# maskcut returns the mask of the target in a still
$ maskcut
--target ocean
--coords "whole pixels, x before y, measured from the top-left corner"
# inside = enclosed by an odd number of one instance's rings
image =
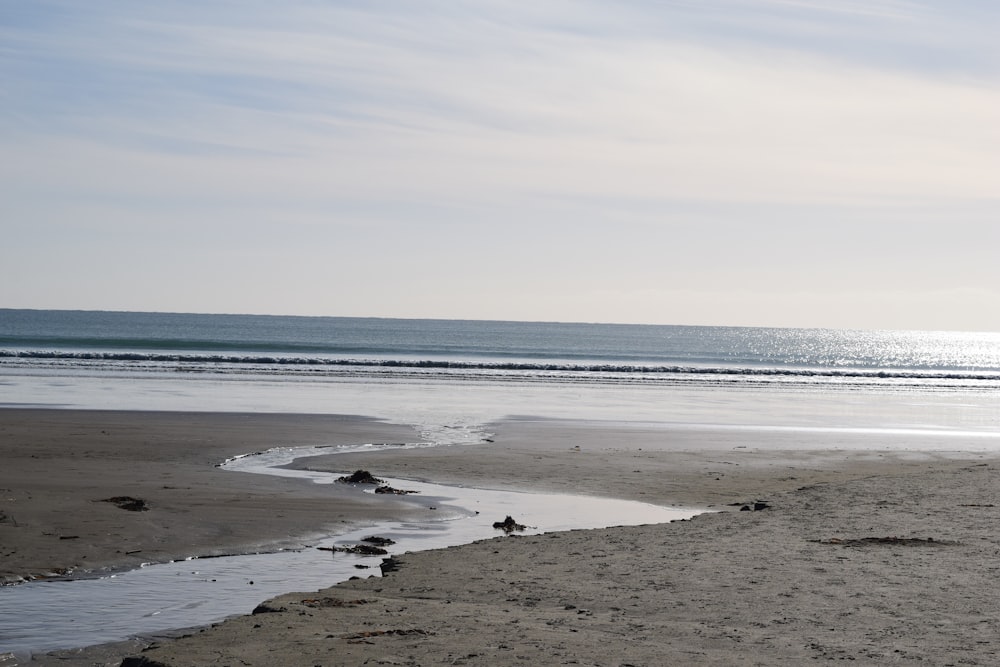
[[[1000,434],[1000,333],[850,330],[234,315],[0,309],[0,405],[117,409],[260,411],[361,414],[419,426],[429,440],[478,440],[486,424],[511,416],[761,428],[870,430],[979,436]]]

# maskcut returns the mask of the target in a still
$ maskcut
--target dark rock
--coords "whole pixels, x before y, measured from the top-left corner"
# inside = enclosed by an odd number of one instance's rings
[[[361,541],[380,546],[388,546],[396,543],[391,539],[377,536],[369,536],[363,538]]]
[[[770,506],[768,503],[760,501],[756,501],[752,504],[745,504],[741,506],[739,511],[759,511],[770,508]],[[733,503],[734,506],[740,503]]]
[[[348,476],[342,476],[338,478],[337,482],[356,484],[370,484],[379,485],[384,483],[384,481],[375,477],[369,472],[365,470],[358,470]]]
[[[398,570],[400,566],[400,561],[395,558],[390,556],[389,558],[383,559],[379,567],[383,576],[390,572],[393,572]]]
[[[493,528],[502,530],[506,533],[510,533],[514,531],[522,531],[526,529],[525,525],[517,523],[509,514],[502,522],[493,522]]]

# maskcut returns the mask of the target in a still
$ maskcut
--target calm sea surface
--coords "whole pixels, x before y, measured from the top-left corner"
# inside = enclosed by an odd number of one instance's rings
[[[1000,333],[925,332],[545,323],[70,311],[0,310],[0,404],[120,409],[256,410],[363,414],[419,425],[430,439],[458,439],[490,421],[513,415],[755,427],[894,430],[970,434],[1000,434]]]

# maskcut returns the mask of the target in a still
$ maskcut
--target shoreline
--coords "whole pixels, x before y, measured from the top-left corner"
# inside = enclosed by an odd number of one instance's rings
[[[312,595],[289,593],[268,604],[281,612],[234,618],[180,640],[159,642],[144,655],[165,665],[207,664],[220,651],[236,663],[273,664],[275,650],[286,664],[322,664],[310,636],[324,628],[374,628],[375,635],[359,638],[358,632],[333,632],[323,650],[336,648],[339,664],[358,664],[377,655],[422,655],[425,662],[449,654],[467,664],[521,664],[509,650],[544,661],[546,646],[561,645],[583,665],[643,647],[635,656],[652,665],[665,658],[690,664],[772,664],[739,657],[746,648],[735,643],[719,653],[736,621],[710,620],[674,606],[657,610],[654,601],[683,592],[693,599],[713,591],[731,607],[749,604],[747,593],[772,595],[791,580],[766,573],[809,552],[802,569],[787,573],[836,596],[842,578],[815,582],[808,569],[833,567],[831,546],[809,541],[869,533],[886,537],[891,514],[908,535],[948,542],[955,521],[914,521],[926,502],[937,508],[949,493],[979,501],[947,505],[982,519],[1000,519],[993,502],[983,502],[994,476],[995,454],[934,451],[932,439],[913,449],[894,437],[880,443],[895,450],[861,451],[850,447],[873,441],[870,435],[809,436],[806,448],[801,435],[544,420],[507,420],[493,424],[493,443],[336,455],[339,471],[361,462],[377,475],[476,486],[488,481],[506,488],[566,493],[572,490],[659,504],[709,507],[723,511],[682,522],[483,541],[464,546],[398,556],[402,570],[385,578],[346,582]],[[125,560],[97,535],[112,519],[121,539],[150,539],[150,530],[125,522],[151,513],[126,511],[92,500],[117,495],[125,480],[167,516],[155,526],[187,540],[183,548],[220,549],[219,544],[294,543],[320,525],[334,525],[349,516],[393,513],[382,503],[330,496],[330,488],[277,478],[248,488],[238,473],[213,469],[209,462],[269,446],[419,440],[411,429],[360,417],[37,410],[0,410],[0,444],[20,453],[0,483],[5,496],[48,478],[30,454],[45,454],[49,473],[62,464],[62,473],[13,503],[44,505],[46,493],[58,498],[52,517],[73,506],[80,538],[55,542],[58,531],[43,531],[33,544],[40,549],[73,544],[78,560],[87,525],[95,539],[83,555],[88,564]],[[30,664],[116,664],[145,647],[143,642],[40,655]],[[701,659],[680,644],[699,645],[692,618],[719,635]],[[485,641],[515,622],[521,639],[483,648]],[[805,618],[814,595],[776,599]],[[311,606],[302,601],[327,598],[372,600],[364,605]],[[816,655],[770,646],[759,648],[790,662]],[[124,470],[86,484],[86,473],[115,462]],[[298,460],[294,466],[319,470],[332,466],[327,456]],[[651,631],[617,632],[631,624],[658,628],[673,640],[656,639]],[[765,500],[768,511],[739,513],[737,504]],[[183,503],[166,492],[182,477],[188,486]],[[165,555],[182,547],[152,540],[150,552]],[[13,545],[23,564],[31,560],[28,540]],[[275,502],[283,503],[281,520],[262,521]],[[910,599],[925,594],[915,583],[899,588]],[[86,452],[66,452],[66,442],[89,443]],[[235,503],[239,510],[218,516],[212,510]],[[330,502],[338,503],[338,520],[330,523]],[[228,533],[219,524],[243,515]],[[33,523],[49,516],[37,508],[31,515]],[[629,606],[643,607],[642,622]],[[895,558],[926,552],[915,548]],[[157,456],[139,456],[154,446]],[[751,585],[743,577],[767,581]]]

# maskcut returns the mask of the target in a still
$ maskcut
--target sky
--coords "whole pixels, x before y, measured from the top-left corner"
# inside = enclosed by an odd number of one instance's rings
[[[897,0],[335,1],[0,0],[0,307],[721,325],[1000,331],[1000,4],[989,0]]]

